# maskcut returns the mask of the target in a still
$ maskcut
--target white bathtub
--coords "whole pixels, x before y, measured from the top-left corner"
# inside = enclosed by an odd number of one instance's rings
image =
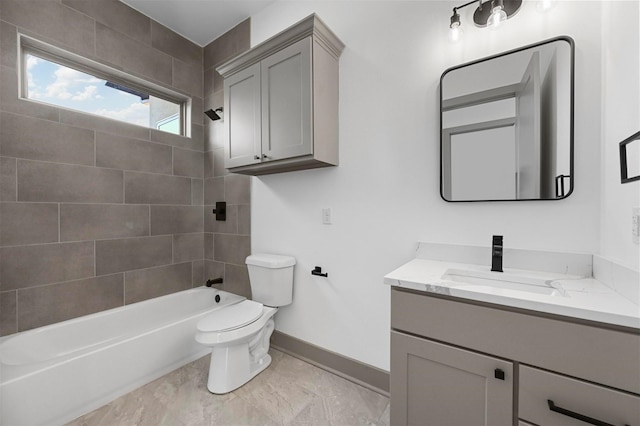
[[[0,340],[0,425],[6,426],[63,424],[93,410],[142,385],[207,354],[209,349],[196,343],[194,337],[198,320],[216,309],[239,302],[245,298],[222,291],[201,287],[19,333]],[[215,302],[215,295],[220,295],[220,303]]]

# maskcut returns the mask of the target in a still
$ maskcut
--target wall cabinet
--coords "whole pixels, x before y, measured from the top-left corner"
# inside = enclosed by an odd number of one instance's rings
[[[587,424],[640,426],[640,330],[584,322],[575,322],[564,318],[512,310],[494,305],[462,301],[454,298],[393,288],[391,296],[391,376],[390,381],[391,425],[440,425],[447,424],[468,425],[497,424],[530,425],[580,425]],[[504,372],[504,381],[496,379],[498,369]]]
[[[225,167],[235,173],[255,175],[338,165],[338,59],[344,46],[340,41],[314,14],[294,26],[217,68],[218,72],[224,77],[224,114],[228,135],[225,151]]]

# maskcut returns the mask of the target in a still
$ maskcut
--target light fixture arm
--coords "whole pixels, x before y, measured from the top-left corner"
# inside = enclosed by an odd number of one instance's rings
[[[522,4],[522,0],[472,0],[459,6],[453,7],[453,13],[451,17],[450,29],[457,29],[460,25],[460,17],[458,10],[476,3],[478,4],[473,16],[474,23],[479,27],[486,27],[490,16],[495,6],[500,6],[506,15],[506,19],[510,18],[518,12]],[[485,3],[489,3],[489,6],[485,7]]]

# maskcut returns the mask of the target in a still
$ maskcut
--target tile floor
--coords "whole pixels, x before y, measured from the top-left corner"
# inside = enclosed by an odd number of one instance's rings
[[[203,357],[96,410],[71,422],[66,426],[82,426],[147,425],[151,426],[248,425],[370,425],[389,426],[389,399],[356,384],[281,352],[271,349],[272,365],[244,386],[226,395],[213,395],[206,389],[209,361],[209,356]]]

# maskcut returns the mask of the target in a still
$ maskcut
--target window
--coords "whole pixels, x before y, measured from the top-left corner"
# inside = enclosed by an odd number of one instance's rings
[[[61,50],[21,35],[23,75],[22,98],[92,114],[179,135],[186,135],[186,112],[189,99],[170,90]]]

